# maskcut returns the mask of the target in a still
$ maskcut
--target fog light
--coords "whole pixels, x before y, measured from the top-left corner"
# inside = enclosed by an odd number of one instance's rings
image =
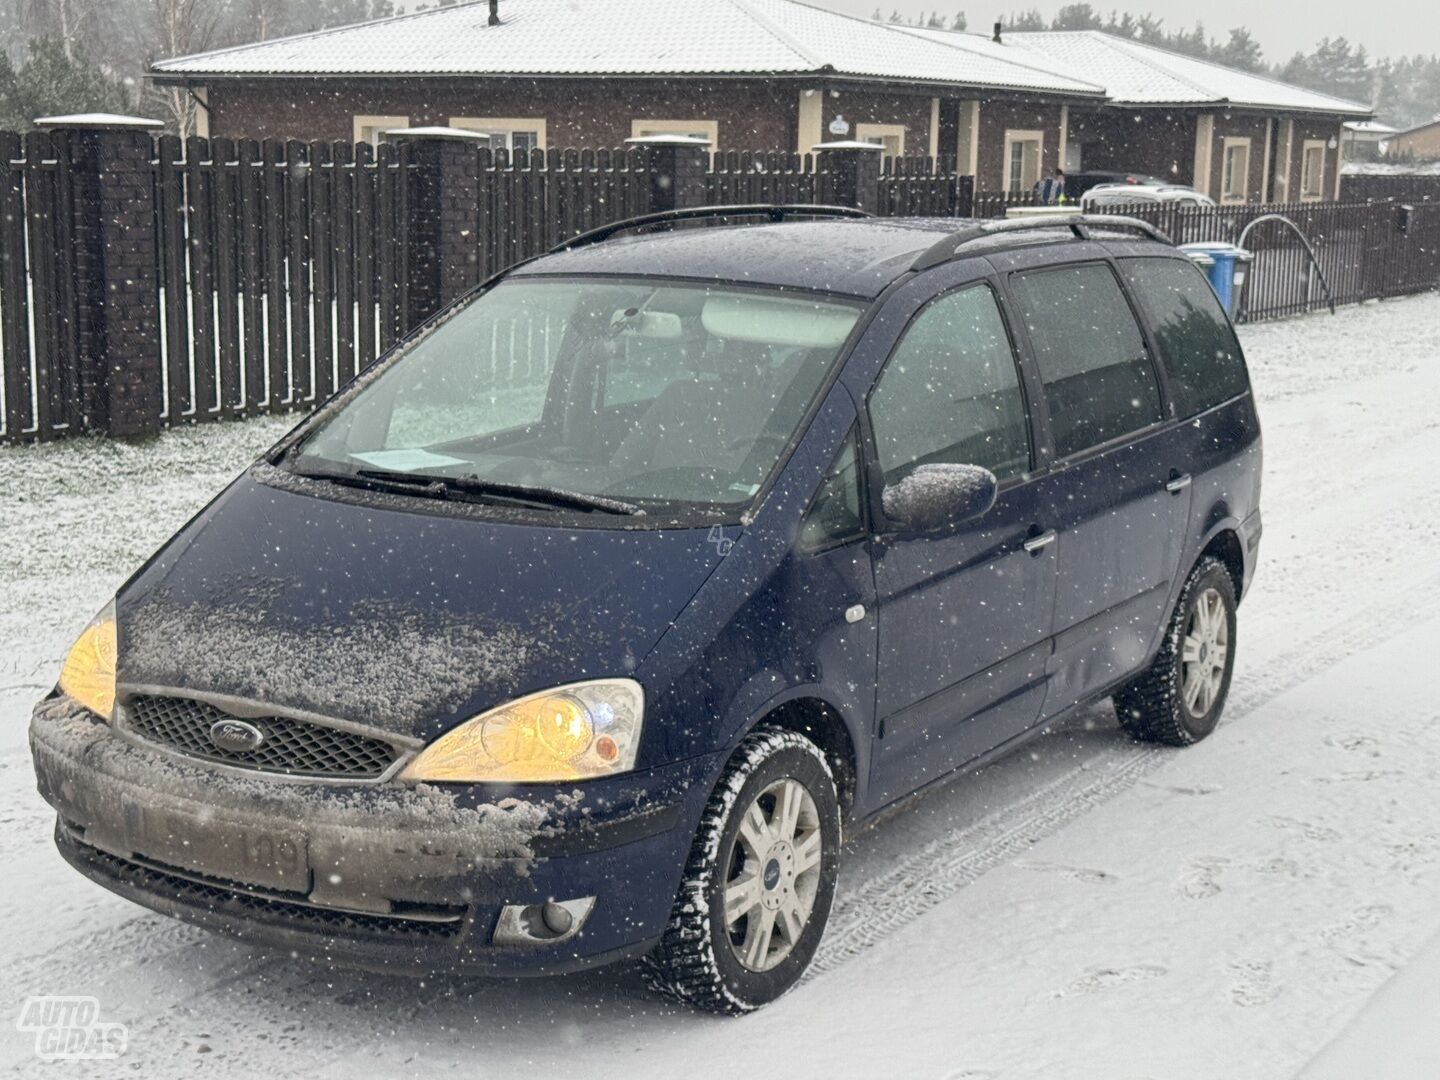
[[[546,945],[566,941],[578,934],[595,905],[595,896],[559,901],[551,899],[541,903],[506,905],[502,910],[492,937],[492,945]]]

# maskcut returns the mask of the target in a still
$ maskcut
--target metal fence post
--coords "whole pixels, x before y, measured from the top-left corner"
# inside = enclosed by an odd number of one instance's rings
[[[488,137],[482,133],[449,127],[418,127],[385,132],[386,139],[408,143],[410,168],[409,189],[409,266],[404,271],[408,285],[408,300],[404,315],[404,329],[409,330],[479,283],[479,171],[478,148],[488,144]]]
[[[71,206],[65,210],[73,217],[73,258],[78,384],[74,389],[79,401],[79,428],[124,437],[141,437],[159,433],[163,406],[163,372],[159,326],[153,131],[163,126],[157,120],[105,114],[40,117],[34,123],[68,145],[73,181]]]
[[[873,214],[878,212],[880,207],[879,195],[883,149],[882,144],[856,141],[834,141],[813,146],[820,170],[830,178],[830,190],[822,201],[863,210]]]

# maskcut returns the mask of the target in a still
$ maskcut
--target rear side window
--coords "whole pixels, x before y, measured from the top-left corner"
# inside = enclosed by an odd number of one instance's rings
[[[887,484],[901,479],[918,465],[932,463],[974,464],[987,468],[1001,480],[1027,471],[1030,461],[1027,420],[1013,350],[993,291],[982,285],[947,294],[929,303],[909,324],[871,394],[869,408],[879,461]]]
[[[1200,270],[1187,261],[1139,258],[1122,261],[1122,271],[1141,308],[1152,327],[1179,418],[1197,414],[1247,390],[1248,381],[1238,341],[1213,292]]]
[[[1107,265],[1090,264],[1016,274],[1011,282],[1030,337],[1046,393],[1057,457],[1066,457],[1162,420],[1161,398],[1156,378],[1139,329],[1117,279]]]

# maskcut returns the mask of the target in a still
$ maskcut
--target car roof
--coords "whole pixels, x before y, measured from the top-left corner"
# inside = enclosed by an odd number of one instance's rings
[[[842,218],[825,220],[693,228],[615,238],[549,255],[517,267],[512,276],[597,275],[660,277],[739,282],[822,291],[872,299],[912,267],[917,257],[945,238],[984,223],[966,218]],[[994,234],[975,244],[975,255],[994,253],[997,248],[1074,238],[1057,220],[1056,229]]]

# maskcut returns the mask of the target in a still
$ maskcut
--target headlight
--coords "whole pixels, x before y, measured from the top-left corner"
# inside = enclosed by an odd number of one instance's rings
[[[467,782],[558,782],[615,774],[630,770],[634,765],[643,715],[643,691],[639,684],[627,678],[570,684],[517,699],[464,722],[426,747],[401,775],[401,780]]]
[[[72,646],[63,664],[58,685],[65,694],[103,718],[110,719],[114,708],[116,689],[117,638],[114,603],[113,599],[90,623]]]

